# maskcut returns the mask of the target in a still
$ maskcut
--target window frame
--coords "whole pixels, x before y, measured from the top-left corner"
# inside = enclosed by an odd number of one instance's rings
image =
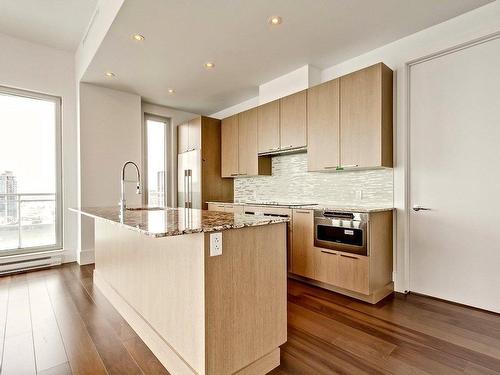
[[[164,200],[166,208],[171,206],[171,188],[172,174],[170,162],[171,152],[171,120],[170,118],[144,112],[142,136],[143,139],[142,162],[143,177],[142,179],[143,191],[143,204],[147,205],[149,201],[148,170],[148,153],[147,130],[147,124],[148,120],[164,123],[165,125],[165,135],[164,142],[165,148],[164,163],[166,171],[164,178],[165,194]]]
[[[56,207],[55,212],[55,235],[56,239],[55,244],[51,245],[34,246],[30,247],[19,247],[15,249],[11,249],[2,251],[0,257],[6,256],[19,255],[54,250],[62,250],[64,241],[64,226],[63,203],[64,201],[62,183],[63,177],[62,152],[63,148],[62,141],[62,112],[63,102],[61,97],[37,92],[8,87],[0,85],[0,95],[7,95],[20,97],[51,102],[55,103],[55,172],[55,203]]]

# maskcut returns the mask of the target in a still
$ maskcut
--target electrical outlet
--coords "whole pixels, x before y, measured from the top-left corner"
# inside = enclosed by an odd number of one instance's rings
[[[211,233],[210,236],[210,256],[215,256],[222,255],[222,232],[217,232],[215,233]]]

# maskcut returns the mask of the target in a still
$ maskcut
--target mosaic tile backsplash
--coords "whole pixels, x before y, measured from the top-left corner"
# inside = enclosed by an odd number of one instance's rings
[[[344,206],[393,206],[393,169],[350,171],[322,172],[307,172],[307,153],[272,157],[272,176],[263,176],[235,179],[234,188],[234,202],[274,201],[281,202],[317,203]]]

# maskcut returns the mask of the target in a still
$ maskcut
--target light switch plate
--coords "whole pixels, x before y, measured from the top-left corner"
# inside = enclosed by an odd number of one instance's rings
[[[222,255],[222,232],[216,232],[210,234],[210,256],[215,256]]]

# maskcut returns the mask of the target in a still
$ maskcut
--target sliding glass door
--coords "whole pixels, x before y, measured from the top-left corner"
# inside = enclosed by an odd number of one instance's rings
[[[61,163],[60,159],[61,141],[61,103],[60,98],[24,91],[0,87],[0,256],[43,250],[62,248],[61,195]]]

